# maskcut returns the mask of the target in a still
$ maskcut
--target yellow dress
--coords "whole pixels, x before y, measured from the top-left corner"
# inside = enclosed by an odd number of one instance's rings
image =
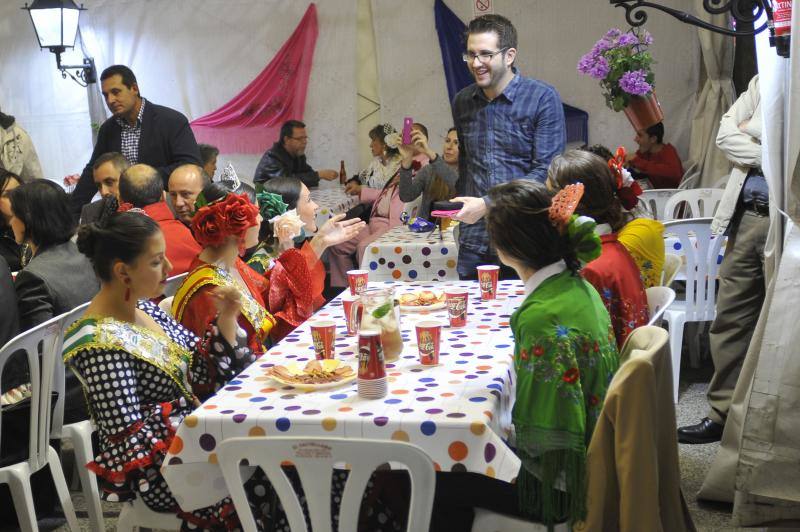
[[[639,268],[643,282],[645,288],[660,285],[665,257],[665,249],[663,236],[664,226],[660,221],[644,218],[637,218],[627,224],[617,233],[618,239],[630,253]]]

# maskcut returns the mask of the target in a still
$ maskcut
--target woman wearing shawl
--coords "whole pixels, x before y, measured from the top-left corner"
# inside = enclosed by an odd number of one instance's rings
[[[291,177],[277,177],[259,185],[256,195],[263,220],[260,233],[260,243],[247,262],[250,267],[267,278],[271,285],[269,294],[268,307],[279,320],[270,335],[277,341],[308,318],[325,303],[323,293],[325,278],[325,268],[320,258],[327,248],[353,238],[366,224],[358,218],[343,220],[344,214],[332,217],[320,227],[316,227],[316,212],[319,206],[311,199],[309,190],[299,179]],[[299,256],[305,261],[305,268],[300,268],[300,272],[291,269],[290,261],[297,261]],[[285,255],[286,250],[299,249],[299,255]],[[309,272],[308,278],[303,276],[304,269]],[[282,267],[274,269],[280,261]],[[308,240],[307,234],[315,234]]]
[[[581,273],[598,291],[610,315],[617,341],[617,346],[621,349],[627,337],[634,328],[648,324],[649,314],[646,296],[639,269],[628,251],[617,239],[617,233],[625,224],[617,182],[607,162],[594,154],[578,150],[570,150],[552,160],[548,173],[547,187],[556,190],[580,182],[585,186],[585,192],[577,209],[578,214],[592,217],[597,223],[597,230],[602,242],[602,251],[599,257],[585,265]]]
[[[497,512],[522,516],[550,525],[562,521],[576,522],[586,516],[586,451],[610,381],[618,366],[618,353],[608,314],[596,290],[579,275],[580,263],[592,260],[600,254],[600,245],[592,219],[571,215],[582,194],[582,185],[569,186],[552,200],[544,186],[528,181],[514,181],[494,187],[489,193],[491,202],[487,217],[488,234],[502,262],[516,271],[525,285],[526,298],[512,315],[510,323],[515,343],[516,398],[512,414],[515,436],[514,447],[522,463],[515,485],[473,473],[440,473],[437,479],[435,518],[448,521],[434,524],[436,530],[469,530],[470,523],[454,523],[473,506],[484,507]]]
[[[191,263],[189,273],[175,294],[172,305],[172,314],[182,325],[198,336],[204,336],[212,326],[217,314],[214,303],[216,290],[220,287],[233,288],[238,292],[241,299],[241,312],[238,319],[238,324],[246,334],[248,350],[246,363],[251,362],[265,352],[270,333],[277,320],[266,308],[269,286],[265,279],[246,265],[239,256],[247,247],[255,246],[260,218],[258,210],[245,195],[230,194],[224,186],[213,183],[206,186],[198,199],[198,208],[192,220],[192,232],[203,250]],[[197,384],[193,386],[194,392],[204,398],[225,383],[212,378],[215,385],[210,387]]]
[[[608,161],[608,165],[615,179],[615,193],[623,210],[623,215],[627,222],[617,233],[618,240],[628,251],[634,260],[640,272],[644,289],[660,285],[665,257],[665,249],[663,237],[664,227],[661,222],[649,218],[645,211],[639,207],[638,197],[642,194],[642,189],[625,167],[626,149],[620,145],[614,155],[602,145],[582,146],[580,149],[595,154]]]
[[[98,431],[98,456],[85,466],[99,476],[102,499],[119,502],[139,498],[153,511],[177,513],[184,521],[183,529],[231,529],[239,526],[232,502],[227,498],[215,505],[188,513],[181,511],[160,472],[164,455],[174,439],[176,428],[199,403],[191,390],[193,386],[209,384],[213,374],[223,383],[241,369],[248,351],[243,338],[237,336],[237,319],[242,304],[237,290],[221,286],[212,291],[214,320],[199,337],[180,325],[149,299],[161,295],[171,265],[165,255],[165,241],[158,224],[147,216],[136,212],[116,213],[116,199],[108,198],[99,222],[82,226],[78,234],[77,247],[90,259],[101,282],[100,291],[92,300],[84,316],[67,329],[64,340],[64,360],[81,381],[92,418]],[[267,485],[263,479],[247,483],[259,493],[266,493]]]

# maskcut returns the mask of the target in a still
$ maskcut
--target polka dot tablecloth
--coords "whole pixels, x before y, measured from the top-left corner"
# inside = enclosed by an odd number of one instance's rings
[[[438,229],[434,232],[415,233],[402,225],[390,230],[366,247],[360,268],[369,271],[369,280],[382,281],[396,280],[403,281],[455,281],[459,279],[456,267],[458,253],[455,242],[453,225],[444,232],[440,241]]]
[[[310,197],[320,207],[316,215],[316,221],[318,228],[330,218],[337,214],[346,212],[358,203],[358,196],[345,194],[344,189],[338,182],[334,183],[325,181],[321,181],[319,187],[310,190]]]
[[[515,479],[521,462],[504,442],[511,423],[510,416],[514,397],[513,342],[508,324],[511,312],[522,302],[523,287],[519,281],[500,281],[497,301],[481,302],[476,282],[447,283],[469,289],[468,324],[462,329],[442,329],[440,366],[420,366],[413,324],[421,320],[439,319],[446,323],[446,311],[401,314],[401,332],[406,344],[399,360],[387,364],[388,392],[383,399],[369,400],[358,397],[356,381],[332,389],[308,392],[279,384],[264,373],[273,364],[302,363],[314,358],[308,322],[292,333],[184,420],[163,463],[162,473],[184,511],[210,505],[228,494],[215,452],[220,442],[228,438],[254,436],[323,436],[408,441],[420,447],[432,458],[438,471],[472,471],[507,481]],[[357,337],[346,336],[341,302],[337,297],[311,319],[333,319],[337,324],[336,357],[356,368]],[[444,283],[370,283],[371,287],[395,284],[397,294],[413,290],[444,288]]]

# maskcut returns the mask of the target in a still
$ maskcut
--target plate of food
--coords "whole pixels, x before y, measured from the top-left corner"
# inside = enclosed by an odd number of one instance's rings
[[[304,365],[300,363],[292,363],[285,365],[277,365],[267,369],[266,374],[273,379],[285,385],[289,385],[302,390],[321,390],[336,387],[350,382],[356,378],[356,374],[351,366],[339,360],[332,359],[313,360]]]
[[[402,294],[397,298],[400,304],[401,310],[410,311],[426,311],[437,310],[445,308],[445,296],[443,292],[424,290],[407,293]]]

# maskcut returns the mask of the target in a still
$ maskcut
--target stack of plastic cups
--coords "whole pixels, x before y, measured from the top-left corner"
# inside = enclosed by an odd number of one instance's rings
[[[359,336],[359,361],[357,381],[358,395],[366,399],[379,399],[385,397],[387,393],[387,380],[382,346],[379,331],[360,331]]]

